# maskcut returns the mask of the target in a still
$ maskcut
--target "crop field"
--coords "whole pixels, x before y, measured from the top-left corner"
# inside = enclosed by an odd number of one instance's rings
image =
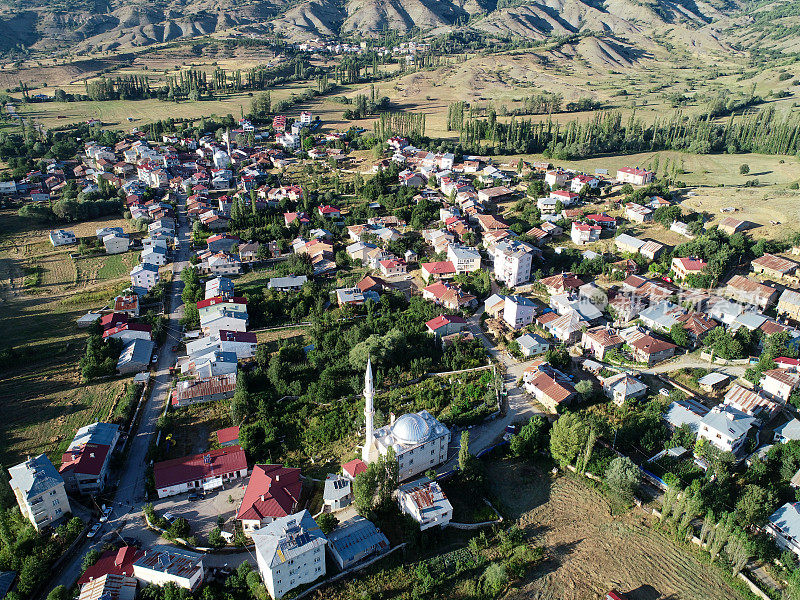
[[[518,522],[532,540],[546,548],[546,560],[530,574],[526,581],[508,592],[504,598],[526,600],[579,600],[602,597],[609,589],[616,588],[634,600],[654,600],[660,598],[675,600],[733,600],[741,597],[717,572],[715,567],[703,563],[698,558],[649,526],[643,513],[632,512],[618,516],[610,516],[607,501],[601,493],[568,476],[551,479],[549,475],[537,473],[530,467],[509,461],[496,461],[487,465],[491,489],[500,500],[504,512]]]

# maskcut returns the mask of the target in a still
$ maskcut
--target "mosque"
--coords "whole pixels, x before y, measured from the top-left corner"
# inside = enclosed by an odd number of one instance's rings
[[[365,399],[366,441],[362,451],[362,459],[367,463],[373,462],[387,453],[390,446],[394,449],[399,465],[399,480],[403,481],[446,462],[451,435],[449,429],[425,410],[415,413],[405,414],[381,428],[374,430],[374,387],[371,360],[368,360],[366,372],[364,393]]]

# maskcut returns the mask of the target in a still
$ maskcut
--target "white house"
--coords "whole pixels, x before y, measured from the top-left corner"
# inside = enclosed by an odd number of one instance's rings
[[[480,270],[481,262],[481,256],[479,251],[475,248],[457,244],[449,244],[447,251],[447,259],[454,265],[457,274]]]
[[[325,481],[323,493],[323,505],[329,507],[333,511],[339,510],[349,505],[352,501],[352,494],[351,481],[347,478],[339,474],[329,474]]]
[[[797,388],[800,383],[800,374],[780,369],[773,369],[764,372],[760,385],[763,392],[772,398],[779,400],[785,404],[789,399],[793,391]]]
[[[161,247],[150,247],[143,250],[141,254],[141,259],[142,263],[160,266],[167,265],[167,250]]]
[[[536,312],[536,305],[532,300],[518,295],[511,295],[506,297],[503,312],[503,319],[512,329],[520,329],[532,323]]]
[[[113,233],[107,235],[101,238],[107,254],[117,254],[126,252],[129,247],[129,238],[124,235]]]
[[[526,334],[516,340],[524,357],[530,357],[545,353],[550,347],[550,343],[544,338],[536,334]]]
[[[216,489],[222,486],[224,482],[246,477],[248,471],[247,460],[244,451],[238,446],[228,446],[199,454],[158,462],[153,465],[153,474],[156,491],[159,498],[163,498],[195,490]]]
[[[246,315],[227,310],[223,310],[215,315],[211,315],[206,321],[201,324],[201,330],[205,336],[219,335],[220,331],[246,332],[248,320]]]
[[[144,555],[133,563],[133,573],[135,578],[145,584],[162,585],[173,583],[179,587],[191,590],[197,589],[203,581],[204,573],[203,558],[201,554],[170,546],[155,545],[145,550]]]
[[[579,246],[595,242],[599,240],[602,229],[599,225],[591,225],[584,223],[572,222],[571,236],[572,242]]]
[[[271,597],[277,600],[296,587],[310,583],[325,575],[326,567],[324,550],[327,540],[308,511],[304,509],[302,512],[277,519],[258,531],[253,532],[252,537],[255,544],[257,564],[263,580]]]
[[[756,419],[739,410],[727,405],[717,405],[708,412],[701,420],[698,435],[699,439],[704,439],[724,452],[730,452],[735,453],[742,448],[751,428],[755,424]]]
[[[360,516],[355,516],[343,522],[327,536],[328,542],[327,547],[331,556],[336,562],[341,570],[347,569],[353,565],[375,554],[381,554],[389,549],[389,542],[385,535],[371,522]]]
[[[490,250],[493,260],[494,277],[510,288],[529,282],[534,252],[534,248],[529,244],[513,240],[503,240],[491,246]]]
[[[10,479],[9,483],[18,503],[22,516],[30,521],[38,532],[50,526],[71,511],[63,479],[46,455],[41,454],[9,469]]]
[[[639,168],[623,167],[625,168],[618,169],[616,178],[619,182],[628,183],[635,185],[645,185],[653,181],[655,173]]]
[[[626,373],[620,374],[607,378],[602,382],[604,393],[618,406],[622,406],[626,400],[631,399],[639,398],[643,396],[647,393],[648,387],[642,382]]]
[[[800,502],[787,502],[773,513],[769,518],[765,528],[768,534],[775,538],[776,543],[780,548],[789,550],[800,558]]]
[[[545,183],[549,185],[551,189],[562,187],[572,178],[572,174],[566,171],[559,169],[556,170],[548,171],[545,175],[544,179]]]
[[[131,283],[134,288],[142,288],[149,291],[159,282],[158,266],[150,264],[138,264],[130,272]]]
[[[400,486],[397,492],[398,503],[402,512],[409,515],[420,524],[420,529],[425,530],[435,526],[442,528],[446,527],[452,519],[453,507],[442,490],[440,484],[425,477]]]
[[[51,244],[55,247],[65,245],[73,244],[77,243],[76,235],[73,232],[64,230],[54,230],[50,232],[49,237]]]

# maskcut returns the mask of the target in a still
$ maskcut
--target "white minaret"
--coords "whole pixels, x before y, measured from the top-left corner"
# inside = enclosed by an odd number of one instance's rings
[[[364,416],[365,414],[366,440],[362,450],[362,460],[369,463],[369,455],[374,443],[374,421],[373,423],[374,407],[373,401],[374,395],[374,389],[371,362],[371,358],[368,358],[365,377],[365,387],[364,391],[365,403]]]

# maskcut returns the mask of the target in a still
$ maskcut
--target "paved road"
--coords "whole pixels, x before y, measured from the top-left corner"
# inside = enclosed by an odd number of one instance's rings
[[[743,376],[748,365],[720,365],[699,359],[695,354],[684,354],[672,360],[660,364],[648,369],[644,369],[640,370],[641,373],[650,374],[666,373],[684,368],[703,368],[727,374],[736,377]]]
[[[129,441],[130,447],[126,464],[119,480],[112,504],[114,509],[110,519],[95,538],[86,541],[76,554],[75,558],[63,567],[51,584],[71,587],[80,575],[83,556],[92,548],[98,548],[106,541],[119,541],[119,534],[126,525],[142,520],[142,505],[146,498],[145,483],[146,455],[151,441],[155,433],[157,420],[162,413],[171,382],[169,367],[175,364],[176,355],[170,348],[180,340],[180,318],[184,315],[181,294],[183,284],[179,277],[180,271],[188,264],[190,229],[185,214],[185,199],[181,198],[178,212],[178,238],[181,246],[176,252],[173,265],[175,276],[171,285],[165,309],[168,319],[166,342],[157,351],[158,359],[157,370],[153,376],[151,392],[143,407],[138,429]]]

